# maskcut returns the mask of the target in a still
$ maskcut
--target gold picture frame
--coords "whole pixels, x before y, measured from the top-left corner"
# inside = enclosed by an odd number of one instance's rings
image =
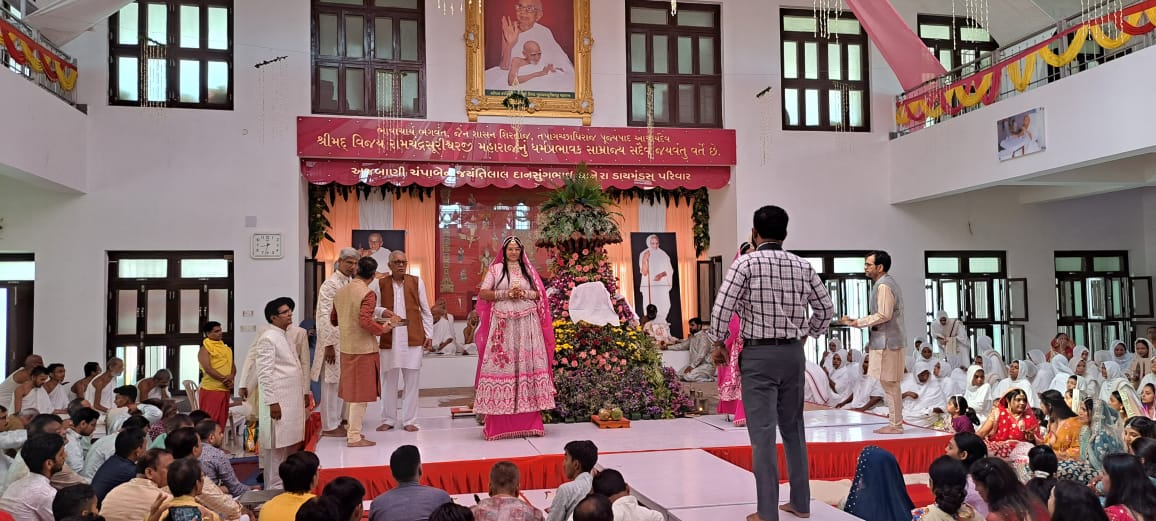
[[[490,53],[490,67],[487,67],[487,26],[501,30],[503,18],[515,19],[515,7],[521,0],[472,0],[466,10],[466,30],[464,37],[466,48],[466,85],[465,106],[469,122],[475,122],[480,115],[562,118],[580,118],[583,125],[590,125],[594,108],[591,79],[590,53],[594,42],[590,29],[590,0],[573,0],[573,34],[571,39],[573,92],[562,90],[560,83],[568,85],[564,67],[548,80],[553,83],[537,83],[561,88],[534,91],[535,78],[522,85],[509,86],[509,81],[503,81],[509,70],[494,65],[494,52]],[[555,41],[539,44],[538,59],[542,60],[548,44],[564,52],[566,48]],[[510,102],[520,97],[511,93],[522,95],[529,105],[525,109],[509,108]],[[487,20],[485,4],[494,4],[494,20]],[[496,31],[489,41],[502,43],[502,33]],[[543,19],[542,8],[538,7],[537,18]],[[531,68],[540,62],[524,63]],[[542,2],[529,2],[541,6]],[[487,78],[491,82],[487,90]],[[545,34],[553,34],[547,29]]]

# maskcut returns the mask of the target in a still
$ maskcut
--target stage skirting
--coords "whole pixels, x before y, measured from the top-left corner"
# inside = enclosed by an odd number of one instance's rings
[[[853,479],[858,457],[864,447],[872,445],[881,447],[894,455],[904,474],[926,473],[932,461],[944,454],[944,450],[950,436],[946,434],[942,436],[910,438],[898,437],[894,439],[859,442],[817,443],[807,444],[810,474],[810,479],[832,480]],[[752,448],[748,446],[737,446],[702,449],[718,457],[747,470],[752,470]],[[777,446],[780,475],[785,479],[787,470],[782,444]]]
[[[853,478],[859,453],[868,445],[879,446],[895,455],[904,473],[926,473],[932,461],[943,454],[948,435],[934,437],[912,438],[868,442],[814,443],[808,445],[811,479],[836,480]],[[479,493],[488,491],[490,469],[493,464],[504,459],[480,459],[447,462],[423,463],[423,484],[443,489],[451,494]],[[520,467],[522,489],[553,489],[565,482],[562,467],[563,454],[531,456],[507,459]],[[349,476],[359,480],[366,488],[369,499],[397,486],[388,466],[329,468],[323,466],[319,478],[317,493],[330,481],[341,476]],[[748,470],[752,469],[750,445],[702,449],[713,455]],[[785,459],[780,445],[778,449],[782,479],[786,479]]]

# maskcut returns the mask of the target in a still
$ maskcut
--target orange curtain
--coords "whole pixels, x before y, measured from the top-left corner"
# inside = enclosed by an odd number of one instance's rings
[[[338,194],[326,213],[330,226],[326,231],[335,241],[323,239],[319,244],[316,259],[325,263],[327,268],[326,273],[332,272],[333,264],[337,259],[341,249],[351,245],[352,231],[360,227],[359,205],[356,193],[351,193],[348,199],[343,198]]]
[[[435,299],[436,289],[435,271],[437,246],[436,241],[437,219],[438,205],[432,196],[421,199],[417,197],[405,195],[393,202],[393,225],[396,230],[405,230],[405,249],[409,262],[409,273],[421,278],[426,287],[427,297],[432,306]]]
[[[620,225],[619,229],[623,239],[622,243],[606,246],[608,259],[619,281],[619,291],[626,299],[631,304],[632,308],[636,308],[634,298],[633,269],[632,254],[630,242],[631,233],[639,231],[639,200],[624,198],[617,203],[611,205],[609,211],[621,214],[618,218]]]
[[[684,201],[676,205],[671,202],[666,206],[666,231],[676,233],[676,244],[678,260],[679,290],[681,305],[682,317],[685,321],[698,315],[697,257],[695,251],[693,237],[694,224],[693,219],[693,202],[689,203]]]

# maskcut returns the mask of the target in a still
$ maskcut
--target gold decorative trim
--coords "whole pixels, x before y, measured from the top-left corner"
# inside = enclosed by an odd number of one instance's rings
[[[519,113],[502,106],[505,97],[485,95],[485,57],[484,0],[476,0],[468,4],[466,11],[466,30],[464,36],[466,51],[466,85],[465,106],[469,122],[476,122],[479,115],[544,117],[553,118],[580,118],[583,125],[591,125],[594,106],[591,77],[591,52],[594,42],[590,28],[590,0],[574,0],[574,64],[575,82],[574,99],[541,98],[529,96],[530,107],[527,111]]]

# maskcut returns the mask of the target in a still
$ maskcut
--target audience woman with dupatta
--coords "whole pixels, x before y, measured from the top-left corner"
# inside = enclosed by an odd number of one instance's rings
[[[477,309],[480,321],[475,337],[478,346],[479,360],[476,381],[475,413],[485,415],[484,437],[488,440],[545,435],[541,411],[553,409],[555,392],[552,369],[555,339],[544,286],[519,239],[512,236],[503,240],[503,254],[491,264],[481,285]]]
[[[856,471],[852,485],[844,507],[845,511],[859,518],[874,521],[910,521],[915,507],[907,493],[903,474],[894,456],[882,448],[875,446],[867,446],[862,451],[858,459]]]

